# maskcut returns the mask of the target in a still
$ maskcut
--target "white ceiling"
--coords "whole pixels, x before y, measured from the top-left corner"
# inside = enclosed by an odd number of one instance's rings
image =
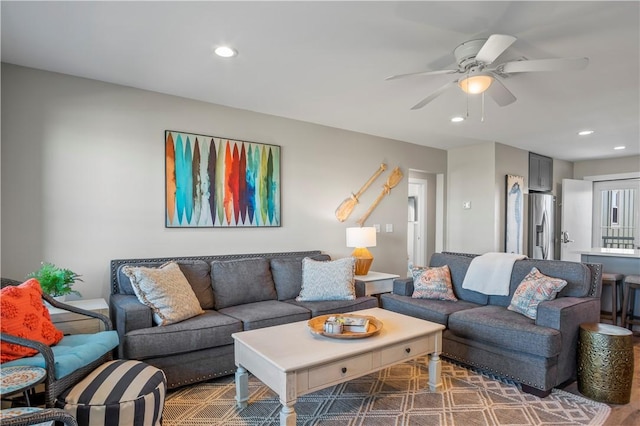
[[[640,154],[640,3],[636,1],[536,2],[198,2],[1,2],[2,61],[21,65],[135,87],[445,149],[487,141],[493,141],[570,161]],[[586,56],[591,61],[584,71],[517,74],[502,81],[519,100],[503,108],[486,98],[483,123],[479,96],[469,98],[469,118],[461,124],[449,123],[451,116],[465,114],[467,99],[459,89],[453,88],[417,112],[409,108],[451,79],[449,75],[426,76],[385,82],[387,75],[454,67],[453,48],[465,41],[488,36],[495,33],[515,35],[518,39],[495,63],[522,58],[535,59]],[[212,46],[228,43],[240,52],[234,60],[213,57]],[[589,127],[597,132],[588,137],[578,137],[576,132]],[[623,151],[613,151],[618,144],[628,147]]]

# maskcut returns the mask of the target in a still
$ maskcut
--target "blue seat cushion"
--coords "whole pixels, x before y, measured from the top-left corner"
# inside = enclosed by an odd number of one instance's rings
[[[56,345],[51,347],[54,355],[55,365],[54,369],[55,373],[55,378],[59,379],[66,376],[98,359],[119,345],[119,339],[116,331],[104,331],[92,334],[79,334],[66,336]],[[3,367],[13,365],[45,367],[45,363],[44,358],[40,353],[32,357],[28,357],[4,363]]]

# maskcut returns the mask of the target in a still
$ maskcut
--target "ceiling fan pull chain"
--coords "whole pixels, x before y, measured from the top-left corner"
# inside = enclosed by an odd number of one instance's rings
[[[486,93],[482,92],[481,105],[481,122],[484,122],[485,106],[485,94]]]

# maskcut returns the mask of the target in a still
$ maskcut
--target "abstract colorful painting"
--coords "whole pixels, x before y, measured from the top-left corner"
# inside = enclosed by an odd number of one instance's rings
[[[165,133],[166,227],[281,227],[280,146],[241,141],[211,136],[193,134],[167,130]]]

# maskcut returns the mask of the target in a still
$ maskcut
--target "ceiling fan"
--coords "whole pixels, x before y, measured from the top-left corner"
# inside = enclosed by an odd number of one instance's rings
[[[583,70],[588,64],[588,58],[584,57],[530,60],[518,60],[499,64],[494,66],[493,62],[510,46],[516,41],[516,37],[509,35],[493,34],[487,39],[470,40],[459,45],[453,51],[458,67],[457,69],[450,69],[430,71],[424,71],[390,76],[385,80],[391,80],[409,77],[446,74],[456,74],[460,77],[445,84],[415,105],[411,109],[416,110],[425,106],[450,88],[456,85],[465,92],[469,94],[477,94],[486,92],[499,106],[505,106],[514,102],[516,98],[502,83],[498,77],[505,78],[515,73],[553,71],[564,71]]]

